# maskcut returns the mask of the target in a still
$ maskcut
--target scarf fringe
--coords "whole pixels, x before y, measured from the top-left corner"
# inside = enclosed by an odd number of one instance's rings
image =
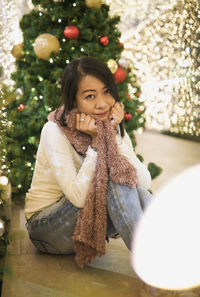
[[[74,246],[75,250],[81,250],[81,253],[76,253],[75,258],[75,260],[77,264],[80,268],[84,268],[84,264],[91,264],[94,259],[98,256],[98,257],[102,257],[106,252],[106,250],[102,251],[97,251],[96,248],[92,248],[91,246],[84,244],[86,243],[82,243],[79,241],[74,241]]]

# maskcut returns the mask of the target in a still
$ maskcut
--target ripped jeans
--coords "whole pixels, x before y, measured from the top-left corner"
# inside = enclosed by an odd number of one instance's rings
[[[58,254],[70,254],[74,253],[73,243],[72,239],[79,209],[73,205],[71,203],[64,195],[60,200],[42,210],[37,212],[28,220],[26,225],[27,227],[30,239],[37,249],[45,253]],[[107,210],[108,214],[107,227],[107,238],[112,237],[118,233],[121,237],[129,250],[130,250],[135,228],[145,208],[152,199],[152,195],[147,190],[140,186],[132,188],[109,181],[107,199]]]

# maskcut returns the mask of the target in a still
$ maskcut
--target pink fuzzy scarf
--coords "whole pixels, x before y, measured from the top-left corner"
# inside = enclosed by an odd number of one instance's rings
[[[109,119],[102,121],[97,121],[97,159],[95,172],[85,203],[84,208],[80,209],[74,233],[73,235],[74,247],[76,254],[75,260],[80,267],[83,267],[85,263],[91,263],[96,256],[103,256],[106,251],[107,212],[107,205],[106,201],[107,197],[107,190],[108,180],[110,179],[116,183],[133,187],[137,182],[136,170],[127,160],[126,158],[119,154],[116,141],[116,130],[111,125]],[[78,153],[85,155],[88,148],[91,142],[91,137],[85,133],[81,132],[76,129],[76,113],[78,113],[78,109],[73,109],[67,116],[66,120],[67,126],[62,128],[58,120],[62,112],[61,108],[55,115],[55,111],[48,116],[48,120],[56,122],[59,127],[74,147]]]

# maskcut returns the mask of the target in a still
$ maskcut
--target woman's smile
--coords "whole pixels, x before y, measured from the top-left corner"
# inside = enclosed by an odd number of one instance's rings
[[[105,111],[107,112],[99,113],[94,114],[95,118],[97,116],[101,118],[103,117],[108,118],[109,112],[110,111]]]

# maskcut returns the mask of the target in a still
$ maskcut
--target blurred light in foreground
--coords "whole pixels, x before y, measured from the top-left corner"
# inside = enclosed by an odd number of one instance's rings
[[[154,199],[147,209],[144,216],[139,223],[133,243],[132,250],[132,265],[135,271],[142,280],[148,284],[155,287],[175,290],[192,288],[200,285],[200,164],[197,164],[176,177],[164,188],[159,193]]]
[[[5,176],[0,176],[0,185],[6,186],[8,183],[8,178]]]

